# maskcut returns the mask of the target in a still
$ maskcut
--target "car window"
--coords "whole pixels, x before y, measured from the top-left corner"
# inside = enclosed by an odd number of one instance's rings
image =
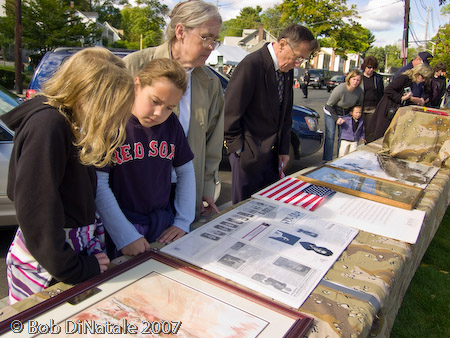
[[[53,76],[57,69],[75,53],[81,49],[57,49],[56,51],[52,51],[48,52],[42,59],[39,64],[34,74],[30,84],[29,88],[37,91],[41,90],[44,83]],[[122,58],[134,51],[132,50],[111,50],[112,53]]]
[[[8,112],[18,105],[18,103],[12,98],[3,93],[0,92],[0,116]]]
[[[4,127],[0,125],[0,142],[11,141],[13,140],[13,135],[8,131],[3,128]]]
[[[51,78],[56,71],[72,54],[68,55],[61,55],[53,54],[52,56],[45,60],[45,62],[42,66],[37,68],[35,75],[30,84],[30,89],[41,90],[42,86],[47,80]]]

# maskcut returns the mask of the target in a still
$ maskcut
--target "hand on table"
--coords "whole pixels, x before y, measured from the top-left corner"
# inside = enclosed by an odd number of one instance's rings
[[[203,216],[207,216],[213,213],[219,213],[219,210],[214,201],[214,199],[213,197],[205,196],[203,198],[203,202],[206,202],[207,206],[205,206],[205,203],[202,203],[201,211],[201,215]]]
[[[142,237],[124,247],[120,250],[124,256],[125,255],[136,256],[149,250],[150,250],[150,245],[147,240],[143,237]]]
[[[164,231],[161,235],[157,240],[158,241],[162,243],[169,243],[178,239],[182,237],[182,236],[187,233],[176,226],[172,225]]]
[[[101,273],[105,272],[108,268],[108,263],[109,265],[110,261],[106,254],[102,252],[94,255],[97,260],[99,264],[100,270]]]

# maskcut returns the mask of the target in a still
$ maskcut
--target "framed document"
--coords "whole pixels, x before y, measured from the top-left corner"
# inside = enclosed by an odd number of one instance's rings
[[[102,336],[117,334],[124,336],[143,336],[156,337],[170,335],[181,337],[227,337],[231,336],[248,337],[299,337],[304,335],[312,324],[313,319],[269,299],[225,282],[173,259],[153,252],[149,252],[134,258],[86,282],[82,283],[47,300],[0,323],[0,332],[16,336],[19,332],[21,337],[48,334],[76,337],[94,334]]]
[[[298,179],[318,185],[324,186],[341,192],[371,200],[397,207],[409,210],[413,209],[423,190],[420,188],[397,182],[371,176],[361,173],[327,165],[325,165],[299,176]]]
[[[414,162],[392,157],[382,153],[364,150],[357,150],[326,164],[327,165],[365,174],[371,176],[401,183],[425,189],[440,168],[418,162]]]

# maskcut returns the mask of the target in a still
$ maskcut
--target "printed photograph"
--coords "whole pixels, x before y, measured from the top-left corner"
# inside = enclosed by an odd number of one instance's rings
[[[161,330],[160,334],[153,334],[149,326],[153,322],[164,323],[164,330],[169,332],[169,325],[172,333],[177,330],[174,336],[179,337],[217,338],[224,337],[257,337],[264,329],[268,325],[267,321],[246,312],[159,273],[153,272],[139,280],[66,320],[76,323],[80,321],[92,321],[100,325],[104,324],[119,325],[125,320],[130,324],[134,324],[140,334],[128,336],[147,337],[159,337],[167,335]],[[87,337],[86,333],[82,335],[75,332],[67,337]],[[154,329],[163,326],[154,325]]]

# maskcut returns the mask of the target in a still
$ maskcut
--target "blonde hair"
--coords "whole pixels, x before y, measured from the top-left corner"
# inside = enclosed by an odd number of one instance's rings
[[[354,77],[359,76],[361,77],[362,75],[360,71],[358,70],[353,70],[346,76],[345,81],[345,83],[348,85],[350,85],[350,80]]]
[[[142,88],[146,86],[151,86],[154,81],[161,78],[166,78],[172,83],[179,89],[185,92],[187,85],[187,74],[185,69],[181,65],[178,61],[172,59],[164,58],[159,59],[154,59],[147,63],[139,72],[137,76],[139,79],[140,84]]]
[[[175,32],[176,25],[180,23],[187,29],[193,29],[214,18],[216,18],[222,23],[221,17],[216,6],[201,0],[187,0],[189,1],[180,2],[175,6],[169,15],[170,21],[166,29],[166,38],[168,41],[172,41],[176,39]]]
[[[124,62],[105,48],[99,47],[94,47],[81,50],[70,57],[44,85],[43,93],[48,99],[47,103],[56,108],[64,115],[70,124],[75,137],[74,145],[79,148],[79,156],[82,164],[102,167],[110,163],[115,149],[123,143],[126,135],[125,128],[130,116],[134,99],[134,87],[132,77],[125,67]]]
[[[423,79],[428,79],[432,77],[434,73],[431,67],[425,64],[419,64],[408,70],[403,73],[409,77],[411,81],[415,81],[416,75],[421,75],[425,78]]]

